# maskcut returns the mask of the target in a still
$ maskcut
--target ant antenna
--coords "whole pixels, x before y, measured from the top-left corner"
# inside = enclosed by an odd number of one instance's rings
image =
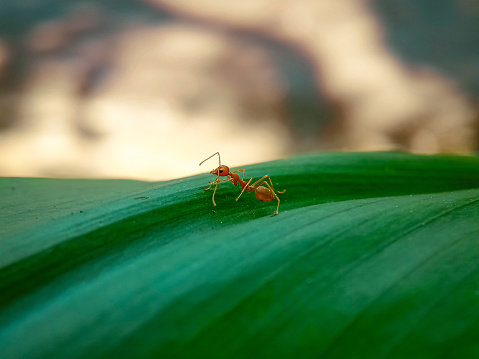
[[[219,166],[221,166],[221,161],[219,152],[217,152],[215,153],[206,159],[202,161],[199,165],[200,165],[217,154],[218,154],[219,160]]]

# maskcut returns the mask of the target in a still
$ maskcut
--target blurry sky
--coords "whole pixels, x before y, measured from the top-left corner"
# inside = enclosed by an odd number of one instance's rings
[[[422,153],[471,153],[478,148],[479,96],[479,0],[290,0],[244,0],[238,3],[215,0],[102,0],[98,1],[2,0],[0,4],[0,176],[127,178],[161,180],[209,171],[218,164],[213,160],[198,168],[198,162],[220,150],[224,164],[235,166],[271,160],[309,151],[363,151],[398,150]]]

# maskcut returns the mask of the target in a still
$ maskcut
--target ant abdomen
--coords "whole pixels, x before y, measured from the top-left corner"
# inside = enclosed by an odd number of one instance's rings
[[[255,195],[257,199],[263,202],[269,202],[273,200],[275,198],[272,192],[269,188],[262,186],[260,186],[255,189]]]

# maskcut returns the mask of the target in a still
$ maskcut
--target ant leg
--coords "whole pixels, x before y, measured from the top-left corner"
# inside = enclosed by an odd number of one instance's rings
[[[244,173],[242,175],[242,179],[244,182],[245,171],[244,169],[240,169],[232,172],[235,173],[240,172]]]
[[[213,185],[217,183],[218,183],[218,181],[220,177],[219,176],[214,180],[216,181],[211,182],[207,182],[211,185],[209,187],[205,188],[205,190],[209,190],[212,186]]]
[[[209,189],[214,183],[215,185],[215,187],[212,198],[212,201],[214,205],[215,207],[216,205],[215,199],[214,199],[217,188],[219,183],[227,181],[232,181],[232,179],[225,179],[223,180],[215,180],[214,182],[210,182],[210,186],[206,189]]]
[[[250,179],[243,188],[240,194],[236,199],[237,202],[238,200],[241,196],[245,190],[245,189],[249,187],[250,182],[252,181],[253,177],[250,178]]]
[[[228,181],[232,182],[231,181],[231,179],[226,179],[222,180],[216,180],[213,182],[209,182],[210,186],[207,188],[205,188],[205,190],[209,190],[212,186],[213,185],[223,182]]]
[[[206,188],[205,189],[205,190],[209,190],[212,186],[212,185],[216,183],[216,181],[212,182],[209,182],[210,186]]]
[[[260,186],[257,184],[263,181],[266,182],[265,179],[268,178],[269,178],[271,186],[273,189],[274,191],[274,187],[272,183],[271,179],[269,175],[266,175],[264,176],[251,185],[251,186],[256,188],[256,187]]]
[[[215,197],[214,199],[216,191],[218,186],[218,182],[217,181],[212,197],[212,201],[215,207],[216,206]]]
[[[264,176],[250,186],[257,188],[256,187],[260,186],[257,184],[260,183],[262,181],[266,182],[265,180],[267,177],[270,181],[270,184],[274,192],[274,187],[270,177],[269,175],[266,175]]]
[[[274,214],[277,215],[279,210],[280,200],[278,196],[276,194],[274,190],[267,181],[263,181],[256,187],[258,187],[264,183],[272,192],[275,198],[277,199],[278,203],[277,208]]]
[[[260,185],[256,185],[260,182],[266,179],[267,178],[269,179],[271,188],[272,188],[274,192],[274,186],[273,184],[270,176],[268,175],[266,175],[251,185],[253,187],[257,187]],[[279,193],[283,193],[287,191],[285,190],[281,191],[276,191]]]

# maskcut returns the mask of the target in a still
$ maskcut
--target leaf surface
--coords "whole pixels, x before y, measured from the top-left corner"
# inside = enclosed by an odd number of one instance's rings
[[[277,204],[259,202],[247,192],[236,202],[239,190],[228,183],[220,183],[213,208],[210,191],[202,190],[214,177],[208,174],[160,183],[112,180],[0,179],[1,210],[0,215],[0,358],[111,358],[222,358],[269,357],[334,358],[375,357],[400,358],[475,357],[479,348],[475,341],[479,332],[479,161],[478,157],[421,156],[398,153],[343,154],[308,155],[246,167],[246,177],[271,175],[276,190],[282,190],[279,216],[272,215]]]

